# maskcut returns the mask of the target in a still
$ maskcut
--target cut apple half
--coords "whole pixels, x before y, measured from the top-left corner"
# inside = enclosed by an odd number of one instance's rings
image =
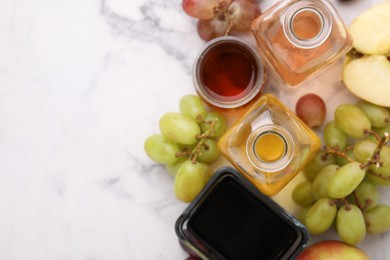
[[[385,56],[377,55],[365,56],[361,58],[352,60],[345,64],[342,76],[345,86],[355,95],[369,102],[383,106],[390,107],[390,62]]]
[[[390,1],[386,1],[370,8],[354,20],[350,26],[349,31],[353,39],[353,45],[356,50],[364,54],[381,54],[386,55],[390,53]]]

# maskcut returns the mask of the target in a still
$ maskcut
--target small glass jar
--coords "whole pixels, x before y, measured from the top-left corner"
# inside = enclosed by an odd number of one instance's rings
[[[272,260],[276,259],[283,260],[294,259],[305,246],[309,237],[305,227],[275,202],[263,194],[232,167],[222,167],[215,173],[206,186],[185,210],[176,222],[175,228],[181,244],[186,250],[203,259],[255,259]]]
[[[352,47],[352,40],[343,22],[332,4],[327,0],[288,0],[279,2],[254,20],[252,23],[251,30],[256,40],[258,48],[270,64],[286,83],[290,87],[295,87],[307,79],[313,76],[328,65],[349,51]]]
[[[320,141],[317,135],[292,112],[275,97],[269,93],[259,98],[249,109],[221,138],[218,143],[219,148],[224,156],[246,177],[261,191],[267,195],[273,195],[280,191],[310,160],[320,148]]]
[[[246,41],[234,36],[222,36],[208,42],[200,51],[195,61],[193,72],[193,76],[195,88],[200,97],[208,104],[215,108],[228,109],[233,109],[241,107],[248,104],[252,100],[259,95],[261,89],[264,81],[265,75],[263,63],[255,47]]]

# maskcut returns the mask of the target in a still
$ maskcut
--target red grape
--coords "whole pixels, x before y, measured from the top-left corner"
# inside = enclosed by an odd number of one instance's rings
[[[182,6],[184,10],[188,15],[198,19],[207,20],[213,18],[215,13],[215,9],[221,5],[222,4],[228,6],[232,0],[183,0],[182,2]]]
[[[199,35],[203,40],[208,41],[209,41],[217,37],[222,36],[224,35],[229,25],[228,21],[226,19],[221,21],[218,17],[214,17],[214,18],[207,20],[199,20],[197,24],[197,31]]]
[[[230,16],[230,21],[232,22],[233,26],[232,28],[238,31],[249,31],[251,23],[255,17],[257,17],[261,12],[259,6],[254,2],[246,0],[236,0],[232,2],[228,8]]]
[[[199,256],[188,247],[181,241],[179,239],[179,243],[183,250],[191,256],[189,257],[192,257],[194,259],[199,259]]]
[[[259,6],[254,0],[183,0],[182,3],[183,8],[186,13],[191,16],[199,19],[197,26],[197,31],[199,35],[203,40],[208,41],[220,36],[228,35],[230,30],[241,31],[249,31],[252,20],[261,13]]]
[[[310,127],[313,128],[320,126],[324,121],[326,113],[326,106],[322,98],[314,94],[306,94],[299,99],[297,103],[295,108],[297,116],[305,123]]]

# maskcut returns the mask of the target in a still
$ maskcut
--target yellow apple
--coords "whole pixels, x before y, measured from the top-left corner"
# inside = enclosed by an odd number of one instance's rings
[[[390,106],[390,62],[385,56],[379,55],[375,55],[373,56],[366,56],[356,59],[351,60],[344,66],[342,76],[344,84],[351,92],[362,99],[375,104],[388,107]]]
[[[353,44],[355,49],[359,52],[365,54],[379,54],[388,55],[390,51],[390,1],[386,1],[382,3],[374,6],[363,13],[356,19],[352,22],[349,28],[349,31],[353,39]]]
[[[386,1],[370,8],[355,19],[349,27],[349,31],[353,40],[353,50],[347,55],[344,63],[342,76],[344,84],[353,94],[362,99],[374,104],[383,106],[390,107],[390,61],[388,56],[390,55],[390,1]]]

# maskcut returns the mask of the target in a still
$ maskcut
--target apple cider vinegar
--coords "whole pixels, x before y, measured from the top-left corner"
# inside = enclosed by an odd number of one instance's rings
[[[322,19],[320,15],[320,14],[313,10],[307,9],[303,9],[295,13],[293,19],[292,17],[291,25],[293,33],[295,34],[297,38],[304,40],[309,40],[313,38],[319,34],[321,30],[322,24]]]
[[[259,160],[269,163],[275,162],[284,156],[286,151],[287,145],[282,135],[277,132],[273,131],[268,131],[270,132],[265,132],[259,135],[254,142],[254,153]]]
[[[307,0],[289,0],[280,2],[269,9],[253,21],[251,30],[256,40],[258,48],[268,62],[286,83],[290,87],[295,87],[307,79],[313,76],[332,62],[339,58],[346,53],[352,48],[352,40],[343,22],[330,2],[326,0],[319,0],[315,1]]]
[[[320,141],[316,134],[307,126],[291,111],[273,96],[269,94],[265,94],[256,101],[249,109],[221,138],[218,143],[221,153],[246,177],[263,193],[267,195],[273,195],[280,191],[312,158],[320,147]]]

